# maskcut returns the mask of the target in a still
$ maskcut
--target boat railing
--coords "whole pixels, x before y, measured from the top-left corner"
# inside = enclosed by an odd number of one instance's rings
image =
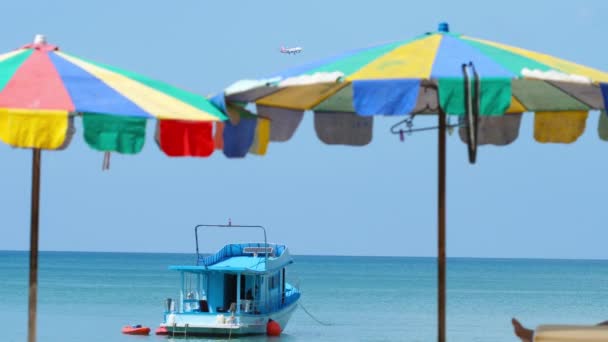
[[[242,244],[232,244],[224,246],[219,252],[211,255],[201,255],[197,254],[197,265],[209,266],[218,263],[231,257],[248,255],[267,254],[270,256],[280,255],[286,247],[282,245],[259,243],[244,243]]]
[[[263,231],[264,239],[264,246],[268,246],[267,239],[266,229],[262,226],[256,225],[233,225],[229,219],[228,225],[224,225],[200,224],[195,227],[195,238],[196,244],[197,264],[200,264],[201,258],[199,251],[198,230],[200,228],[247,228],[260,229]],[[267,261],[269,255],[268,250],[267,249],[264,254]],[[203,265],[207,266],[210,264],[205,263]]]

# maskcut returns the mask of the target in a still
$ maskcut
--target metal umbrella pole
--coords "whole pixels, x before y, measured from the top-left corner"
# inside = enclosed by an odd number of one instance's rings
[[[36,342],[36,323],[37,291],[38,251],[39,229],[39,206],[40,184],[41,158],[41,153],[40,149],[34,148],[32,158],[32,180],[31,203],[30,254],[29,260],[30,264],[29,279],[28,321],[28,342]]]
[[[438,280],[438,342],[446,342],[446,247],[446,212],[445,208],[446,192],[446,113],[441,109],[439,109],[438,118],[439,122],[438,139],[438,227],[438,248],[437,252]]]

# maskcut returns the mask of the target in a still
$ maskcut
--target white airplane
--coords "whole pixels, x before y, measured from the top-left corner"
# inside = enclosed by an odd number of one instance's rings
[[[295,54],[299,53],[303,51],[303,49],[302,47],[298,47],[288,48],[282,46],[280,50],[281,53],[291,54]]]

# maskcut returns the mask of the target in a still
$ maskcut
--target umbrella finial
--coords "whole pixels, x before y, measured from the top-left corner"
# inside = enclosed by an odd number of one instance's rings
[[[57,46],[53,45],[47,43],[46,36],[42,34],[36,34],[33,43],[28,44],[22,47],[22,49],[34,49],[39,51],[48,52],[60,50]]]
[[[45,44],[47,43],[46,38],[46,36],[42,34],[36,34],[34,38],[34,44]]]
[[[445,32],[445,33],[449,32],[449,24],[446,22],[440,22],[438,26],[438,31],[441,32]]]

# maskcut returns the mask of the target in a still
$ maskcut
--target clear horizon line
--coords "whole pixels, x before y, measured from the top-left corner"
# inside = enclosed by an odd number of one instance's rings
[[[608,259],[592,258],[579,258],[557,257],[537,257],[515,256],[510,257],[484,256],[447,256],[448,259],[490,259],[503,260],[507,259],[528,260],[561,260],[584,261],[608,261]],[[195,252],[190,253],[182,252],[162,252],[122,251],[107,251],[75,250],[39,250],[39,252],[64,253],[94,253],[117,254],[182,254],[184,255],[195,254]],[[375,257],[384,258],[422,258],[437,259],[437,256],[405,255],[366,255],[344,254],[292,254],[295,256],[328,257],[367,257],[371,258]],[[29,252],[29,250],[0,250],[0,252]],[[215,252],[204,252],[201,254],[212,254]]]

